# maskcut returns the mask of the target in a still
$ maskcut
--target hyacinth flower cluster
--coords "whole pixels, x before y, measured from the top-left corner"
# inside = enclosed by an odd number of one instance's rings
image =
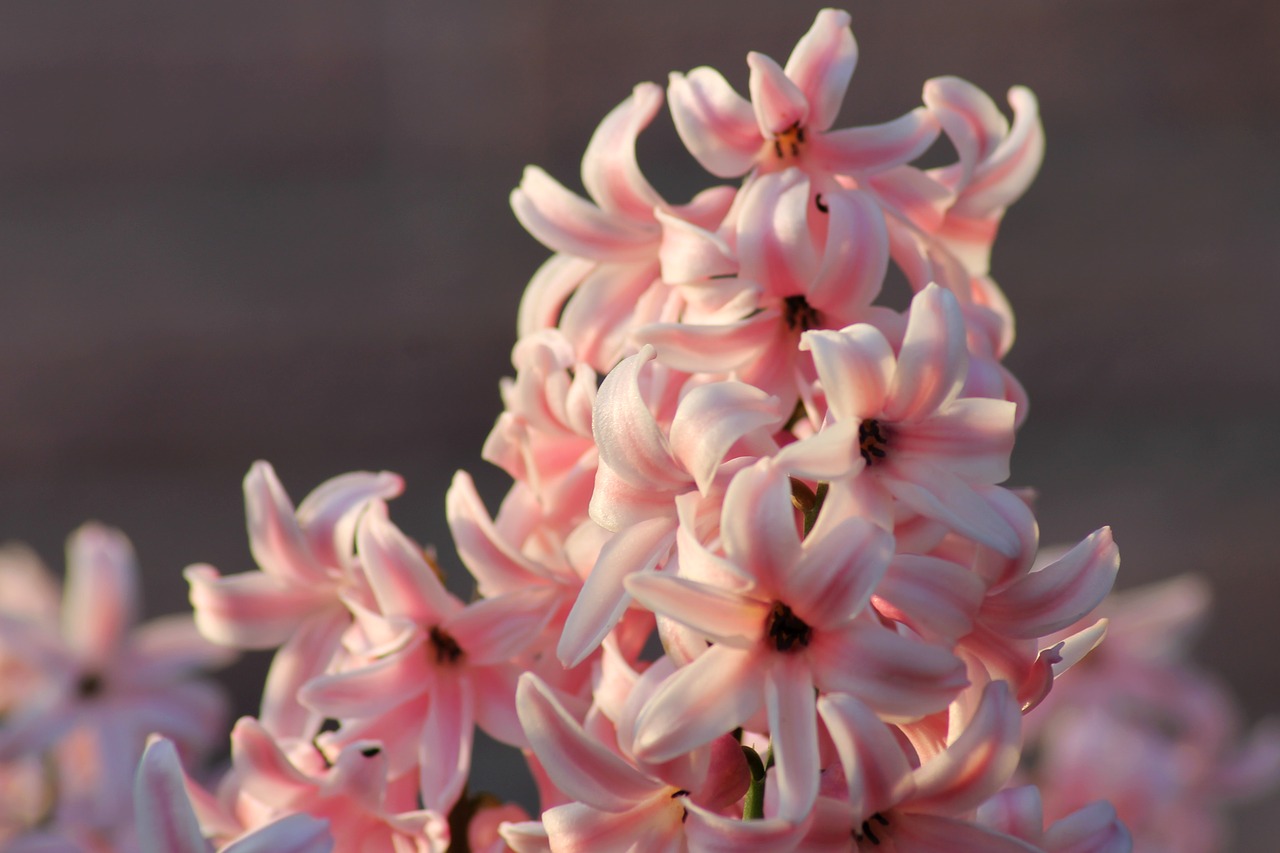
[[[72,785],[56,784],[35,818],[2,816],[14,850],[271,851],[656,851],[703,850],[1106,853],[1131,849],[1130,835],[1102,794],[1050,809],[1019,770],[1024,718],[1055,692],[1055,679],[1101,643],[1107,626],[1096,610],[1113,585],[1120,558],[1105,527],[1050,561],[1041,560],[1030,493],[1002,486],[1027,397],[1001,361],[1014,342],[1014,317],[988,266],[1001,217],[1035,177],[1044,147],[1035,98],[1022,87],[1009,91],[1010,120],[987,94],[955,77],[927,81],[921,104],[883,125],[836,127],[858,56],[847,13],[824,9],[784,64],[752,52],[747,97],[707,66],[638,87],[602,120],[582,158],[583,197],[531,166],[510,199],[520,223],[554,253],[531,280],[519,308],[513,376],[500,385],[504,407],[482,453],[515,481],[494,515],[462,472],[446,494],[448,526],[477,595],[465,602],[444,587],[442,563],[390,520],[403,481],[391,473],[349,473],[322,484],[296,506],[268,463],[257,463],[244,480],[249,542],[258,570],[228,574],[203,564],[186,570],[200,643],[127,646],[127,667],[85,656],[120,647],[127,607],[89,617],[78,584],[108,585],[120,574],[73,556],[62,638],[44,621],[0,613],[1,666],[40,683],[41,705],[5,693],[0,748],[7,778],[63,758],[59,735],[79,725],[115,799],[91,822]],[[275,650],[258,714],[233,726],[230,771],[209,788],[186,773],[181,752],[216,735],[215,702],[185,711],[198,683],[177,678],[231,649]],[[636,142],[665,106],[686,149],[719,183],[680,205],[661,198],[637,165]],[[521,751],[541,792],[536,816],[468,791],[475,728]],[[913,290],[903,311],[888,307],[883,290],[893,267]],[[915,165],[941,141],[955,156],[944,166]],[[104,726],[130,721],[127,740]]]

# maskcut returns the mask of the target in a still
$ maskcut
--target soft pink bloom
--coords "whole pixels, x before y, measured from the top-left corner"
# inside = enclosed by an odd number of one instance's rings
[[[836,746],[844,773],[843,784],[832,783],[830,793],[817,800],[812,828],[801,849],[808,851],[889,851],[901,853],[1033,853],[1039,849],[1010,835],[988,829],[973,820],[975,809],[999,789],[1015,770],[1019,755],[1019,710],[1004,682],[991,682],[981,691],[980,700],[970,708],[972,694],[954,704],[944,747],[914,766],[899,737],[859,703],[839,694],[820,698],[819,710]]]
[[[708,171],[722,178],[738,177],[755,168],[765,171],[796,165],[813,172],[860,176],[873,175],[912,160],[925,151],[939,132],[937,121],[922,107],[886,124],[831,131],[856,64],[857,51],[846,12],[829,9],[820,11],[811,29],[800,39],[784,68],[765,55],[753,52],[748,55],[750,102],[740,97],[719,72],[703,66],[685,74],[672,73],[668,89],[672,116],[684,144]]]
[[[1003,553],[1016,554],[1020,544],[1016,532],[979,489],[1007,479],[1013,440],[1014,404],[1002,400],[958,397],[968,366],[964,322],[953,294],[931,285],[914,297],[903,341],[896,355],[882,331],[861,323],[838,331],[806,332],[800,346],[811,350],[827,404],[827,421],[816,436],[783,449],[778,462],[799,473],[824,479],[854,474],[853,487],[863,493],[865,504],[886,506],[893,502]]]
[[[335,734],[322,736],[322,742],[336,749],[358,740],[380,739],[390,753],[390,772],[397,776],[416,766],[424,804],[446,813],[460,796],[468,776],[474,727],[478,723],[493,737],[518,745],[524,741],[512,705],[518,671],[512,663],[549,620],[555,591],[547,588],[481,600],[465,605],[447,591],[421,549],[390,522],[385,505],[378,501],[362,517],[357,535],[359,555],[376,607],[358,612],[361,639],[348,641],[350,658],[339,671],[313,678],[299,691],[302,703],[343,724]]]
[[[193,750],[203,750],[213,743],[227,707],[221,690],[196,676],[201,670],[226,664],[232,655],[200,638],[190,616],[165,616],[135,627],[139,608],[138,569],[130,542],[119,531],[97,524],[85,524],[67,542],[67,577],[58,625],[44,620],[30,621],[10,612],[0,612],[0,642],[7,654],[20,656],[38,676],[28,692],[16,700],[0,724],[0,763],[49,751],[58,767],[59,797],[65,807],[74,802],[74,821],[92,826],[112,827],[128,812],[133,773],[148,733],[161,732]]]
[[[650,763],[636,757],[626,746],[638,709],[663,675],[671,671],[659,664],[643,676],[621,674],[634,696],[627,696],[616,710],[616,740],[611,744],[594,737],[585,726],[601,731],[602,726],[577,721],[547,687],[531,674],[522,677],[518,697],[520,717],[536,754],[556,785],[574,801],[545,810],[542,819],[551,849],[595,853],[675,849],[724,850],[765,847],[780,851],[790,850],[798,835],[793,824],[778,818],[746,821],[724,816],[722,810],[737,803],[745,791],[748,778],[740,746],[730,737],[672,760]],[[605,730],[613,727],[600,718]]]
[[[1033,786],[1019,786],[1001,791],[981,806],[978,811],[979,822],[994,829],[1036,845],[1048,853],[1127,853],[1133,849],[1133,840],[1111,804],[1101,800],[1089,804],[1045,827],[1040,792]]]
[[[197,625],[203,635],[214,642],[241,649],[278,649],[271,666],[263,696],[261,718],[264,725],[279,736],[312,737],[322,720],[297,702],[297,689],[332,665],[341,636],[352,620],[342,598],[368,599],[364,581],[356,569],[354,547],[356,523],[370,501],[395,497],[403,490],[403,482],[396,474],[361,472],[339,476],[317,487],[296,510],[269,463],[255,462],[243,481],[250,548],[261,571],[222,576],[211,565],[193,565],[185,571]]]
[[[442,853],[448,845],[448,826],[443,814],[418,807],[416,787],[388,780],[389,757],[377,741],[358,741],[346,745],[331,763],[315,748],[299,742],[289,752],[252,717],[239,720],[231,734],[233,772],[230,780],[234,785],[236,814],[248,827],[258,830],[291,814],[304,814],[326,821],[337,851],[387,851],[391,853]]]
[[[622,362],[604,379],[597,397],[593,425],[600,458],[590,509],[591,518],[615,535],[605,544],[569,616],[556,653],[567,666],[576,665],[593,651],[618,621],[631,600],[622,582],[626,576],[653,569],[666,560],[675,539],[677,497],[695,491],[706,497],[713,513],[716,493],[724,486],[727,459],[749,460],[776,448],[770,436],[786,416],[778,400],[751,386],[731,381],[692,386],[673,407],[670,402],[684,378],[654,362],[653,348],[647,347]]]
[[[578,358],[603,373],[635,349],[626,338],[635,326],[663,318],[673,294],[658,277],[658,254],[662,232],[656,216],[664,212],[711,228],[718,224],[728,209],[735,192],[726,186],[707,190],[684,207],[668,205],[641,174],[635,159],[635,140],[662,106],[662,90],[654,84],[643,83],[602,121],[583,156],[582,179],[592,202],[575,195],[537,167],[527,167],[519,188],[511,193],[511,207],[525,228],[548,247],[562,253],[546,265],[529,285],[521,305],[521,332],[525,335],[537,328],[558,325],[573,343]]]
[[[680,560],[712,564],[717,574],[739,579],[733,586],[711,584],[665,574],[640,574],[627,579],[627,589],[645,606],[693,629],[714,645],[663,683],[638,717],[633,748],[637,756],[649,761],[666,761],[745,724],[762,709],[766,712],[780,787],[779,816],[799,821],[814,804],[820,767],[815,696],[847,692],[889,719],[913,720],[944,707],[965,683],[962,664],[946,649],[895,633],[873,617],[867,605],[892,556],[893,542],[890,534],[858,518],[821,518],[803,542],[797,528],[788,478],[764,459],[735,476],[725,497],[720,527],[724,556],[703,549],[686,527],[681,527]]]
[[[206,838],[190,801],[186,779],[172,743],[164,738],[155,738],[147,745],[137,772],[135,800],[136,824],[142,853],[210,853],[216,849]],[[328,831],[327,822],[302,813],[293,813],[266,824],[216,848],[217,853],[330,853],[335,847]]]

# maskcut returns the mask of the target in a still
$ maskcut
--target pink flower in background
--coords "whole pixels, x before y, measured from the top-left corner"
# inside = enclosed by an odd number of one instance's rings
[[[203,752],[215,742],[227,712],[223,691],[199,676],[202,670],[226,664],[234,655],[203,640],[189,615],[166,616],[136,626],[140,606],[138,569],[132,547],[121,532],[92,522],[76,530],[67,542],[67,577],[57,622],[37,607],[31,617],[0,609],[0,642],[5,656],[21,660],[29,676],[21,695],[13,696],[0,725],[0,763],[28,757],[42,757],[55,771],[47,782],[56,793],[57,807],[71,823],[94,828],[110,828],[130,806],[133,774],[148,735],[160,731],[191,752]],[[40,602],[45,595],[27,587]]]

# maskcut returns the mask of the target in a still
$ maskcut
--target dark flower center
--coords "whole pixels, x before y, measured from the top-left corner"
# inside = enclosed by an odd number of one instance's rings
[[[463,650],[452,636],[437,627],[431,627],[429,634],[429,639],[435,651],[435,658],[437,663],[456,663],[463,654]]]
[[[105,683],[101,675],[98,673],[90,671],[82,674],[77,681],[75,690],[78,697],[82,699],[91,699],[101,695],[105,688]]]
[[[804,296],[800,295],[784,297],[784,320],[790,329],[803,332],[820,326],[820,317],[818,311],[808,304]]]
[[[767,634],[779,652],[790,652],[806,647],[811,642],[812,628],[793,613],[790,607],[781,602],[774,602],[766,621]]]
[[[777,158],[784,161],[797,158],[800,153],[801,147],[805,141],[805,131],[798,122],[777,135],[774,140],[774,151]]]
[[[888,443],[888,438],[886,431],[876,419],[863,420],[859,425],[858,434],[860,454],[868,467],[885,458],[886,454],[885,449]]]
[[[860,830],[856,829],[852,832],[854,839],[859,842],[868,841],[877,846],[881,843],[881,839],[876,833],[877,829],[882,832],[884,827],[888,827],[889,823],[888,819],[877,811],[868,819],[862,822]]]

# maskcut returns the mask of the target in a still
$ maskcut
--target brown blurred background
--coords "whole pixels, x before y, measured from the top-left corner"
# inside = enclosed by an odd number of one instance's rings
[[[0,536],[27,540],[59,567],[62,537],[81,521],[96,517],[128,531],[148,572],[147,609],[158,614],[185,606],[182,566],[205,560],[228,572],[248,569],[239,481],[254,458],[271,459],[296,501],[325,477],[356,468],[389,468],[407,476],[409,491],[392,509],[404,529],[449,553],[442,495],[456,467],[474,471],[493,506],[507,483],[477,456],[498,409],[497,379],[508,372],[517,296],[546,251],[519,229],[505,199],[530,161],[575,187],[579,157],[597,121],[639,81],[710,63],[745,91],[747,49],[784,58],[821,3],[724,0],[631,3],[516,0],[489,3],[227,0],[216,4],[24,2],[0,2]],[[1239,0],[909,0],[863,3],[851,9],[862,55],[841,123],[881,122],[912,108],[927,77],[958,73],[997,96],[1018,82],[1039,93],[1049,142],[1045,167],[1028,197],[1009,213],[993,265],[1018,314],[1020,339],[1008,361],[1030,391],[1033,410],[1014,459],[1014,482],[1038,486],[1044,540],[1070,541],[1111,523],[1123,552],[1122,587],[1194,569],[1213,577],[1218,609],[1198,652],[1239,693],[1249,720],[1280,709],[1278,520],[1280,516],[1280,333],[1280,4]],[[642,165],[668,197],[682,201],[707,182],[664,123],[641,142]],[[1272,851],[1280,837],[1280,798],[1244,811],[1239,851]],[[254,657],[231,670],[243,714],[252,711],[263,661]],[[484,767],[481,785],[518,794],[507,773]]]

